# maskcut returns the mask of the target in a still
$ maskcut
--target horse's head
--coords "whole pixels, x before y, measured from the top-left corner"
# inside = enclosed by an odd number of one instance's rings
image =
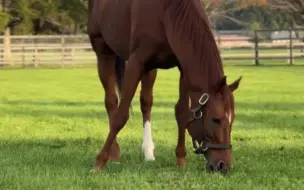
[[[232,162],[231,139],[232,124],[234,120],[234,100],[233,93],[238,87],[241,80],[241,77],[230,85],[226,84],[226,77],[223,77],[210,94],[204,93],[201,97],[198,102],[192,102],[193,107],[191,110],[193,116],[189,122],[192,124],[188,127],[188,131],[192,138],[194,148],[196,149],[195,153],[204,155],[208,162],[207,165],[207,170],[212,171],[226,172],[230,170]]]

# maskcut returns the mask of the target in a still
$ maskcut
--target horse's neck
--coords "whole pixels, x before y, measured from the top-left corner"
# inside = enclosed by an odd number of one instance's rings
[[[203,50],[197,54],[200,54],[197,56],[193,56],[192,60],[188,67],[190,68],[191,67],[188,74],[194,78],[196,78],[194,84],[202,86],[201,87],[200,91],[209,92],[213,88],[224,75],[224,72],[222,66],[222,61],[220,55],[220,54],[215,43],[214,43],[211,38],[210,40],[207,44],[206,40],[202,45],[203,46],[207,46],[201,49]],[[192,54],[187,55],[189,58],[194,53],[190,53]],[[194,66],[190,66],[190,64],[192,65]]]
[[[165,28],[168,34],[168,40],[169,44],[179,60],[182,69],[184,69],[187,87],[192,103],[196,103],[203,93],[209,93],[223,75],[221,61],[215,40],[210,27],[208,19],[205,12],[200,8],[201,4],[196,0],[170,0],[170,6],[166,9],[165,20]]]
[[[194,89],[194,91],[208,91],[209,87],[214,85],[220,78],[222,74],[221,61],[215,40],[206,14],[201,7],[203,5],[196,0],[171,0],[171,6],[166,11],[166,28],[169,32],[169,38],[168,40],[173,50],[177,55],[181,62],[181,67],[186,67],[188,77],[193,78],[189,81]]]
[[[212,47],[206,47],[204,51],[200,53],[204,56],[198,56],[193,59],[194,61],[190,64],[193,64],[193,68],[188,73],[189,82],[191,83],[191,88],[190,86],[189,92],[190,98],[195,105],[199,99],[204,93],[209,93],[207,94],[213,93],[217,85],[222,77],[224,77],[224,72],[222,66],[222,61],[216,46],[217,45],[212,42],[210,43],[206,43]],[[206,46],[206,44],[202,44],[202,46]]]
[[[217,51],[216,43],[214,48],[207,48],[206,52],[205,53],[205,60],[199,63],[202,64],[203,80],[207,83],[208,87],[208,91],[216,85],[220,79],[224,76],[224,72],[222,66],[222,61],[218,49]]]

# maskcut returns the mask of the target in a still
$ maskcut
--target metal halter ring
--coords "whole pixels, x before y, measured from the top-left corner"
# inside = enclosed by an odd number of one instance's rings
[[[202,141],[200,145],[200,147],[202,150],[204,152],[208,150],[208,147],[204,146],[204,142]]]
[[[193,112],[193,118],[196,119],[200,119],[201,118],[203,114],[202,111],[198,111],[200,112]],[[199,115],[196,114],[199,113]]]
[[[209,99],[209,95],[206,93],[204,93],[200,98],[198,102],[200,105],[205,105]]]

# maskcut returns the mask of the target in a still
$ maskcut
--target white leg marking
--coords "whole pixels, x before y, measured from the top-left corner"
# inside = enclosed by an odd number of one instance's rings
[[[145,160],[148,161],[153,161],[155,160],[154,153],[154,144],[152,138],[151,128],[151,124],[150,121],[146,121],[144,124],[143,135],[142,151],[143,151],[145,155]]]

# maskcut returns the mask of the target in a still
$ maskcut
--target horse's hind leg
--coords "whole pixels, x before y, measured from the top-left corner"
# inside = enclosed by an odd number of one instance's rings
[[[154,144],[152,139],[151,122],[151,111],[153,103],[153,88],[157,73],[157,70],[152,70],[145,74],[141,79],[141,85],[140,100],[141,110],[143,118],[143,137],[142,150],[144,153],[146,162],[147,161],[151,161],[155,160],[154,153]]]
[[[122,89],[122,96],[121,101],[110,120],[110,131],[105,142],[103,147],[99,153],[96,160],[94,172],[103,169],[109,159],[109,154],[113,143],[116,138],[117,134],[122,130],[129,118],[129,110],[131,102],[134,96],[139,82],[144,73],[144,64],[146,60],[152,57],[156,53],[158,46],[155,44],[149,44],[145,43],[142,49],[141,44],[131,53],[125,72],[124,79],[124,83]]]
[[[98,63],[98,75],[105,92],[105,100],[104,98],[105,105],[109,120],[109,125],[111,116],[116,108],[118,103],[118,99],[115,88],[116,83],[115,72],[115,61],[116,55],[110,50],[101,37],[93,39],[91,39],[94,51],[95,51],[97,57]],[[113,161],[117,161],[119,160],[120,152],[119,144],[118,144],[116,139],[115,139],[111,147],[110,153],[109,155],[109,159]]]

